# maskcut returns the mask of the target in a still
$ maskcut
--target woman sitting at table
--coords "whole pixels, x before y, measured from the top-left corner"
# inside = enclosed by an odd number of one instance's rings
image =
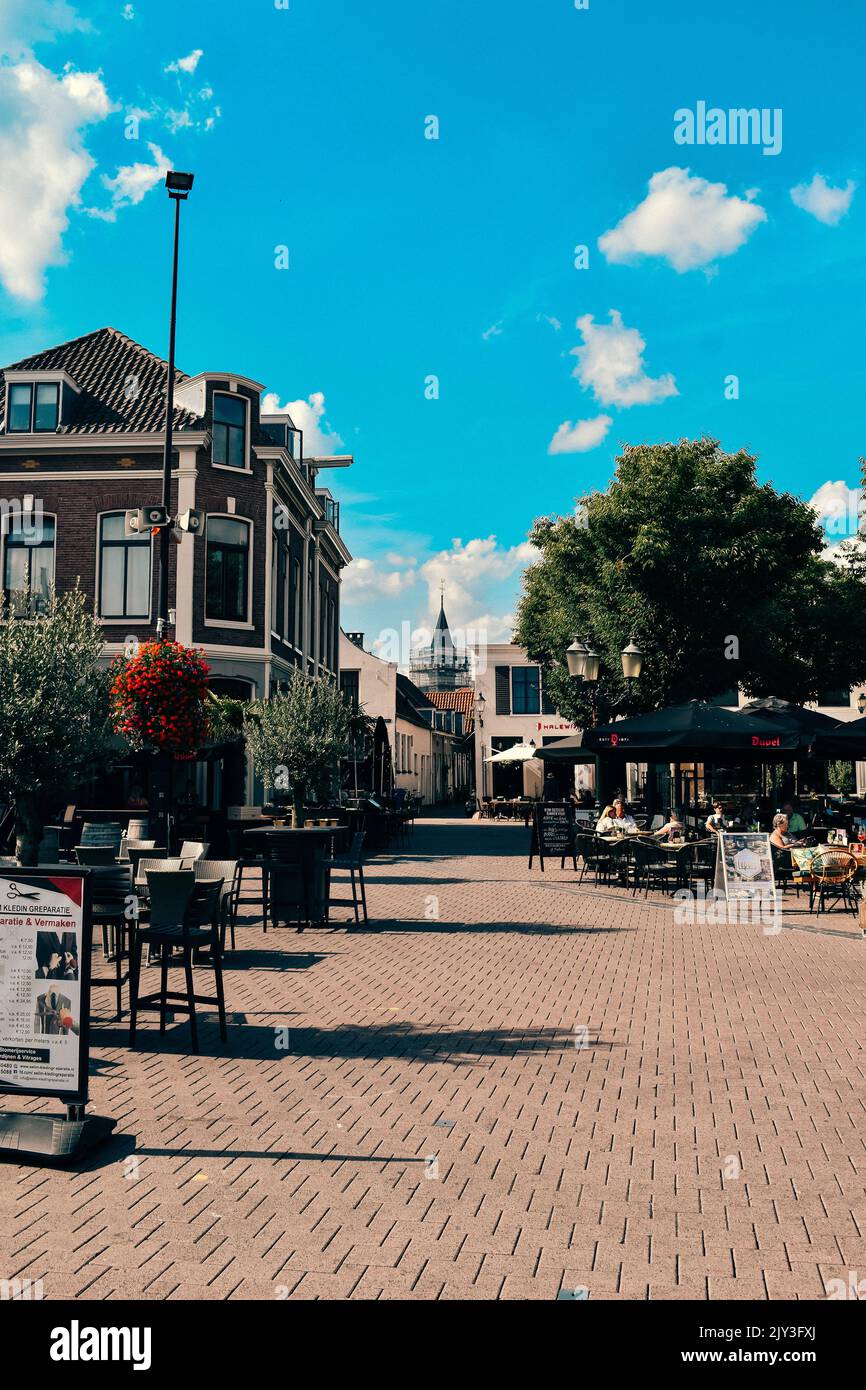
[[[597,833],[603,834],[618,831],[625,833],[635,832],[637,828],[636,823],[631,815],[627,814],[624,802],[620,799],[616,799],[612,806],[606,807],[604,812],[597,824],[596,829]]]
[[[796,844],[798,839],[789,833],[789,818],[780,812],[773,817],[772,830],[769,838],[771,845],[778,849],[787,849]]]
[[[670,817],[667,823],[660,827],[654,834],[658,839],[665,840],[677,839],[681,837],[684,830],[684,826],[680,814],[677,810],[672,810]]]

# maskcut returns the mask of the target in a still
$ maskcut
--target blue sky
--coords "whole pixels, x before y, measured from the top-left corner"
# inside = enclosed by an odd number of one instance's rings
[[[369,635],[429,621],[444,577],[451,623],[507,637],[534,517],[570,511],[581,492],[607,484],[619,445],[710,433],[759,455],[761,477],[837,508],[858,483],[864,412],[862,62],[866,23],[860,0],[685,7],[671,0],[594,0],[582,11],[570,0],[367,0],[314,0],[170,3],[166,0],[5,0],[0,11],[0,267],[3,362],[109,322],[160,353],[165,353],[170,212],[158,172],[167,163],[196,171],[196,188],[185,212],[177,360],[186,371],[231,368],[257,379],[303,415],[310,439],[356,456],[353,472],[336,475],[347,542],[359,560],[346,575],[343,624]],[[781,151],[769,156],[756,144],[676,144],[675,111],[706,107],[781,110]],[[289,270],[275,269],[275,247],[289,247]],[[575,269],[575,246],[588,246],[588,268]],[[739,398],[726,400],[725,380],[738,377]],[[425,381],[436,375],[439,399],[427,399]],[[435,115],[439,139],[424,138]]]

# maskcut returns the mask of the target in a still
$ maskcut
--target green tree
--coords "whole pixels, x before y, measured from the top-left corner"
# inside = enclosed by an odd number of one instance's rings
[[[59,596],[52,591],[45,613],[27,612],[20,603],[0,605],[0,798],[15,803],[16,854],[22,864],[35,864],[46,813],[56,807],[60,799],[110,761],[113,739],[108,716],[108,671],[97,666],[104,642],[102,630],[86,608],[83,593],[75,590]]]
[[[530,535],[542,558],[525,572],[515,637],[545,668],[548,692],[560,710],[585,725],[591,716],[587,690],[568,676],[564,653],[576,633],[589,639],[603,658],[598,693],[602,710],[625,693],[619,653],[632,636],[645,652],[644,670],[633,696],[641,709],[717,695],[738,685],[754,696],[773,694],[799,702],[816,697],[820,688],[849,686],[866,677],[866,587],[855,567],[837,567],[822,557],[823,534],[812,509],[801,500],[756,481],[754,459],[744,451],[726,455],[714,439],[624,448],[608,489],[582,497],[574,516],[541,518]]]
[[[290,790],[293,801],[292,823],[296,826],[306,798],[324,799],[335,792],[340,757],[345,755],[351,716],[349,705],[337,687],[325,678],[309,679],[296,670],[283,692],[268,700],[252,702],[247,709],[244,720],[244,731],[255,769],[267,789]]]

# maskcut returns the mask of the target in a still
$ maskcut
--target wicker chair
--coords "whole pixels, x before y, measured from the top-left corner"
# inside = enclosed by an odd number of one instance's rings
[[[854,890],[854,881],[859,866],[857,857],[848,850],[831,848],[823,851],[812,860],[808,875],[810,891],[809,911],[812,911],[817,899],[819,913],[827,911],[827,900],[841,902],[844,910],[858,914],[858,900]]]

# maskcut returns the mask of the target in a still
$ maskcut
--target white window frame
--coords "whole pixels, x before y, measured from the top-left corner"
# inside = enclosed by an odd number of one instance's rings
[[[148,611],[147,617],[106,617],[101,614],[101,572],[102,558],[101,531],[102,519],[107,516],[124,514],[123,509],[111,508],[96,514],[96,546],[94,611],[99,622],[104,625],[149,626],[152,621],[154,568],[153,559],[154,553],[153,538],[151,537],[149,556]]]
[[[5,567],[9,526],[12,519],[11,514],[7,512],[0,519],[0,575],[4,581],[0,588],[0,596],[6,598],[5,573]],[[43,519],[51,519],[54,524],[54,561],[52,577],[52,582],[56,587],[57,571],[58,514],[44,511],[41,514]]]
[[[248,620],[243,622],[215,619],[208,619],[207,614],[207,526],[205,530],[205,568],[203,589],[204,599],[204,625],[211,628],[250,631],[255,631],[255,625],[252,620],[253,610],[254,539],[255,527],[252,518],[233,513],[208,511],[208,518],[223,519],[247,523],[249,539],[248,554],[247,599],[246,608]],[[230,469],[236,473],[241,470]]]

